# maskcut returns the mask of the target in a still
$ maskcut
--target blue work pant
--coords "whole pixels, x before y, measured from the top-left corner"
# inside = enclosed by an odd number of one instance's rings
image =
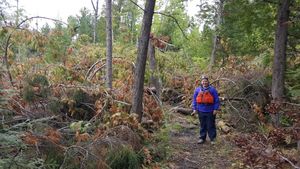
[[[206,140],[207,132],[211,141],[215,140],[217,132],[216,131],[216,126],[215,122],[216,116],[215,114],[214,116],[212,112],[206,113],[208,112],[198,112],[198,115],[200,123],[200,138],[204,140]]]

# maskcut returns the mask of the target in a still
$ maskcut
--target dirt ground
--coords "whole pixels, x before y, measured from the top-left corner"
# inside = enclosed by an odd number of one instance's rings
[[[168,167],[171,169],[218,169],[235,168],[234,166],[235,164],[232,156],[233,148],[230,144],[230,142],[226,140],[226,135],[218,131],[217,139],[216,144],[212,145],[208,138],[204,144],[197,144],[198,139],[199,135],[199,124],[197,116],[193,117],[182,115],[178,113],[173,113],[170,117],[170,124],[177,125],[176,129],[171,129],[170,140],[171,154],[168,160]]]

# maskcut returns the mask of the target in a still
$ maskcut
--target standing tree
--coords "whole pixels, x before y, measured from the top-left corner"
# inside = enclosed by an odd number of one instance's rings
[[[115,0],[112,5],[112,9],[114,13],[114,17],[115,18],[114,20],[113,27],[114,37],[112,38],[116,39],[119,36],[121,23],[122,8],[124,7],[124,4],[126,0]]]
[[[77,16],[79,24],[79,35],[83,35],[84,34],[90,36],[88,37],[92,37],[92,17],[90,11],[86,8],[85,7],[80,10],[80,16]]]
[[[154,87],[155,87],[156,95],[159,99],[161,91],[159,90],[161,90],[159,78],[157,74],[158,74],[157,71],[158,73],[156,66],[155,49],[154,45],[150,42],[149,45],[148,53],[149,61],[149,65],[151,73],[150,78],[150,85]]]
[[[275,38],[274,55],[273,65],[272,78],[272,98],[275,102],[279,101],[279,102],[283,100],[284,94],[284,84],[285,80],[284,76],[286,65],[286,52],[287,44],[288,26],[289,12],[290,0],[279,0],[278,10],[277,15],[277,26]],[[277,126],[279,125],[279,114],[277,113],[273,119],[273,123]]]
[[[141,32],[138,43],[138,50],[134,79],[133,93],[132,104],[132,108],[131,112],[137,114],[139,118],[139,121],[142,121],[143,109],[142,105],[143,101],[144,77],[145,72],[145,68],[147,57],[148,48],[150,31],[151,31],[152,22],[154,11],[155,4],[155,0],[147,0],[145,6],[145,8],[142,23]]]
[[[138,0],[117,0],[113,2],[112,6],[112,10],[114,14],[113,27],[114,37],[112,37],[116,40],[120,40],[121,42],[128,43],[128,42],[132,43],[136,42],[137,32],[137,24],[140,13],[139,8],[135,8]]]
[[[106,0],[106,82],[107,86],[111,91],[112,87],[112,1],[110,0]]]
[[[209,68],[211,70],[215,63],[216,57],[216,53],[217,47],[220,41],[220,35],[219,35],[222,18],[223,10],[223,5],[225,0],[220,0],[217,4],[216,15],[215,26],[215,30],[213,40],[213,46],[211,54],[211,56]]]
[[[95,4],[93,0],[91,0],[91,1],[93,8],[94,12],[93,29],[93,43],[96,43],[97,35],[97,21],[98,17],[99,5],[99,0],[96,0]]]

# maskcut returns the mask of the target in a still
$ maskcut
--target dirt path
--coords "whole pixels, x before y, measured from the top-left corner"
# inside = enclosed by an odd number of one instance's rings
[[[177,113],[173,113],[170,117],[170,124],[173,126],[171,131],[169,144],[171,148],[171,153],[170,157],[168,161],[168,167],[172,169],[216,169],[233,168],[232,149],[229,142],[225,138],[226,136],[221,134],[218,130],[217,140],[215,145],[210,144],[209,138],[204,144],[196,144],[199,136],[199,130],[197,117],[185,116]]]

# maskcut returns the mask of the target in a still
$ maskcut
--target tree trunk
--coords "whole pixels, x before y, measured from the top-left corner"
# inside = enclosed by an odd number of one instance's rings
[[[107,88],[112,89],[112,1],[110,0],[106,0],[106,59],[106,80]]]
[[[4,63],[6,67],[7,73],[11,86],[13,86],[13,82],[11,73],[10,72],[10,66],[8,60],[8,50],[10,45],[10,41],[12,34],[9,34],[7,39],[6,42],[5,46],[5,50],[3,58],[3,63]]]
[[[150,86],[153,87],[151,86],[155,87],[156,91],[156,94],[159,99],[160,97],[161,89],[160,85],[159,78],[157,75],[156,65],[155,52],[155,48],[151,42],[149,42],[149,47],[148,51],[149,59],[149,64],[151,73],[150,80]]]
[[[287,24],[289,16],[289,12],[290,0],[279,0],[278,10],[277,17],[277,26],[275,38],[274,57],[273,63],[272,82],[272,99],[276,102],[280,101],[279,102],[283,99],[284,95],[284,83],[285,81],[284,76],[286,65],[286,54],[287,42],[288,28],[288,24]],[[277,120],[272,122],[276,125],[274,126],[279,126],[279,121],[278,119],[279,113],[275,114]]]
[[[131,112],[137,114],[139,118],[138,120],[141,121],[143,113],[143,109],[142,105],[143,99],[144,79],[146,61],[147,59],[147,54],[149,41],[149,37],[151,29],[153,16],[154,12],[155,2],[155,0],[146,0],[145,8],[142,23],[141,32],[138,45],[138,52],[137,56],[135,73],[134,77],[133,92],[132,108]]]
[[[94,19],[93,23],[94,21],[93,28],[93,43],[96,43],[97,35],[97,22],[98,16],[99,6],[98,8],[99,4],[99,0],[96,0],[96,6],[93,1],[94,0],[91,0],[92,6],[93,6],[94,14]]]
[[[225,0],[220,0],[217,8],[217,13],[216,22],[215,33],[213,39],[213,46],[211,56],[209,68],[210,71],[215,64],[216,56],[216,51],[219,44],[219,28],[221,24],[223,9],[223,5]]]

